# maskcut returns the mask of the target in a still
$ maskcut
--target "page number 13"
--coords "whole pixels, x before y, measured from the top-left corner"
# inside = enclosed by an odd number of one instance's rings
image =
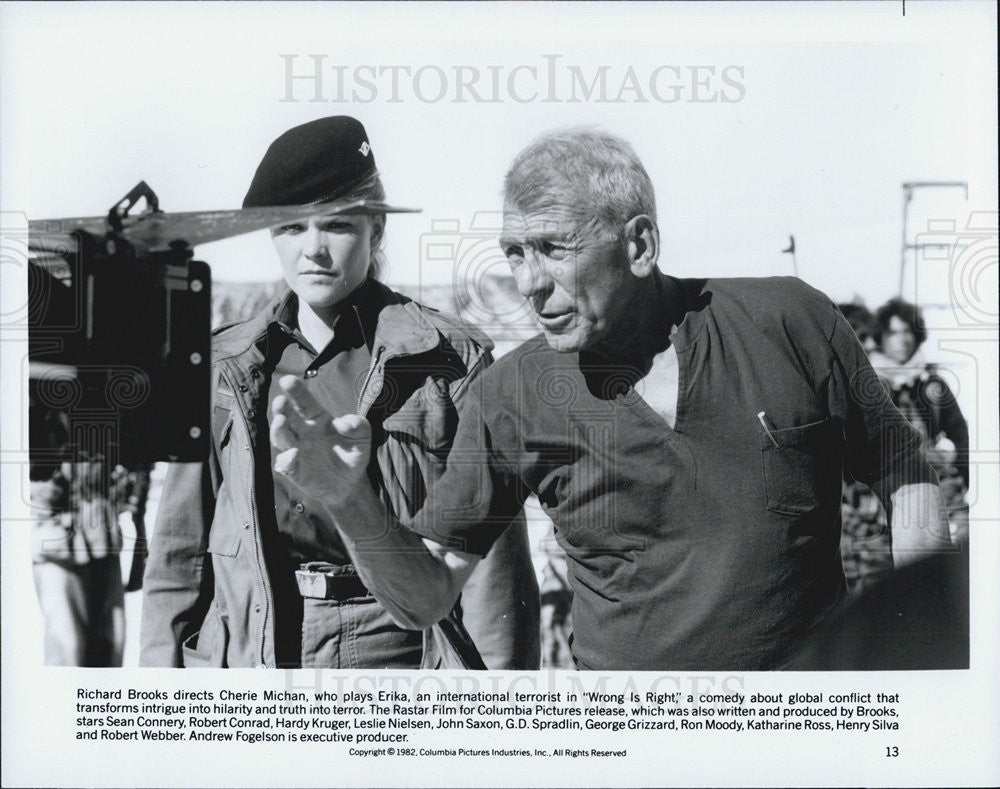
[[[890,758],[899,756],[899,748],[896,746],[887,746],[885,756]]]

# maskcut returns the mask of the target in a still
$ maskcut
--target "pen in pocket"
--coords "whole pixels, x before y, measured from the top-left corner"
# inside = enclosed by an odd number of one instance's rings
[[[775,447],[779,447],[779,445],[771,431],[765,418],[765,411],[760,411],[757,416],[765,432]]]

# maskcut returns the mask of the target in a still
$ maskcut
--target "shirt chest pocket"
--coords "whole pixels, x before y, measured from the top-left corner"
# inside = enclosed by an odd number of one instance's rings
[[[225,452],[226,447],[230,444],[232,431],[234,422],[233,414],[231,409],[217,404],[214,407],[212,417],[212,428],[215,447],[221,458]]]
[[[838,438],[831,418],[800,426],[762,431],[760,438],[760,449],[766,508],[773,513],[794,516],[809,515],[835,502],[839,505],[842,476]]]

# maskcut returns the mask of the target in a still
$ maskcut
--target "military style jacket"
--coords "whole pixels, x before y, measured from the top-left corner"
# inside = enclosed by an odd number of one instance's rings
[[[267,395],[275,359],[268,357],[268,330],[284,300],[284,295],[251,320],[218,330],[213,339],[213,441],[208,462],[171,464],[161,498],[145,578],[140,661],[142,665],[189,666],[275,667],[275,608],[257,505],[260,464],[270,462]],[[382,482],[381,496],[404,525],[424,501],[426,483],[439,475],[454,433],[454,423],[441,435],[439,420],[429,419],[429,403],[441,403],[432,378],[447,380],[449,396],[458,408],[470,382],[491,362],[490,339],[373,281],[378,313],[370,367],[358,398],[357,413],[364,415],[388,391],[390,406],[380,411],[385,439],[373,452]],[[523,519],[477,568],[462,597],[463,618],[489,669],[537,668],[539,656],[538,595]]]

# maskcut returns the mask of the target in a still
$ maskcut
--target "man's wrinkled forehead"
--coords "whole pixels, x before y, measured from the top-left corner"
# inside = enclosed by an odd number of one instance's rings
[[[537,209],[524,210],[508,205],[504,206],[501,239],[526,239],[540,237],[571,237],[582,233],[596,221],[596,217],[574,206],[563,204],[554,204]]]

